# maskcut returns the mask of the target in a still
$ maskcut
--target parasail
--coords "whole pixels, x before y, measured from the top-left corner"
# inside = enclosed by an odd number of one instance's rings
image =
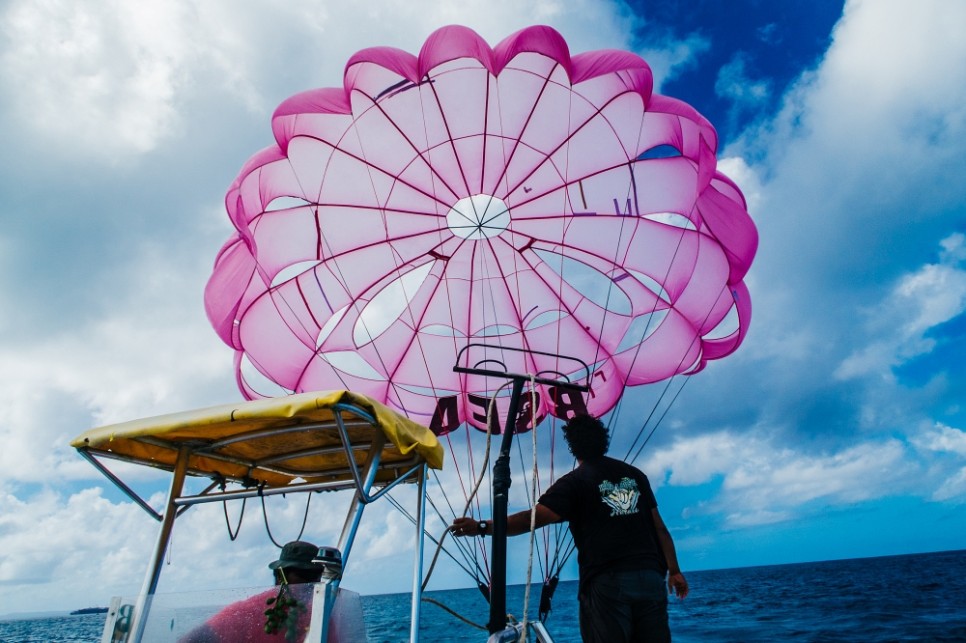
[[[586,379],[586,395],[535,382],[516,427],[526,430],[548,416],[564,418],[580,410],[601,416],[617,404],[625,388],[692,373],[736,350],[747,332],[752,304],[743,280],[757,249],[757,233],[739,188],[716,168],[717,135],[707,120],[686,103],[654,93],[651,69],[639,56],[623,51],[593,51],[572,56],[562,36],[549,27],[529,27],[492,47],[468,27],[449,26],[432,33],[417,56],[388,46],[361,50],[347,62],[342,86],[310,90],[283,101],[271,119],[275,143],[250,158],[228,190],[225,206],[235,231],[219,253],[204,295],[207,314],[219,337],[234,350],[237,383],[247,399],[318,390],[347,389],[361,392],[444,435],[464,423],[485,428],[487,400],[496,388],[493,379],[452,369],[469,345],[473,364],[494,364],[512,373],[553,374],[556,379]],[[505,413],[506,395],[496,400]]]

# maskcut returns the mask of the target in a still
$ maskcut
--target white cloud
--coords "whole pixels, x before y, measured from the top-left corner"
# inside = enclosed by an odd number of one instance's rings
[[[944,453],[951,453],[966,458],[966,431],[954,428],[941,423],[937,424],[914,438],[913,442],[918,448],[930,451]]]
[[[366,540],[364,547],[360,548],[357,554],[361,560],[372,560],[399,554],[401,550],[412,550],[414,545],[415,529],[412,524],[398,512],[391,512],[386,514],[380,528],[370,533]]]
[[[102,497],[100,489],[91,488],[79,491],[66,498],[49,491],[38,493],[26,501],[0,489],[0,547],[6,553],[0,560],[0,587],[22,590],[5,592],[4,611],[38,611],[37,595],[44,596],[43,610],[75,608],[78,597],[92,596],[93,578],[102,584],[104,592],[135,593],[140,585],[146,557],[143,545],[152,542],[156,524],[131,503],[114,504]],[[118,534],[125,534],[124,542],[118,542]]]
[[[883,261],[906,249],[896,238],[900,230],[943,235],[950,229],[930,225],[962,197],[962,182],[953,179],[963,153],[966,124],[966,46],[952,25],[966,20],[966,5],[932,2],[913,4],[892,0],[848,2],[844,18],[835,26],[833,43],[818,68],[805,73],[785,98],[783,111],[767,126],[747,131],[744,143],[747,150],[767,152],[761,174],[768,178],[769,208],[783,227],[763,226],[764,233],[775,232],[761,247],[767,253],[769,245],[787,260],[798,252],[805,261],[851,248],[856,261],[866,257],[869,248],[883,248]],[[838,256],[831,265],[837,266],[850,257]]]
[[[724,488],[726,492],[740,495],[745,505],[754,508],[780,505],[797,506],[821,498],[828,498],[843,502],[853,502],[867,499],[892,488],[891,484],[874,484],[894,478],[903,461],[904,449],[896,440],[883,443],[866,443],[836,453],[815,455],[784,450],[774,453],[766,453],[764,458],[757,458],[750,462],[745,461],[726,478]]]
[[[726,64],[719,71],[715,86],[716,94],[732,101],[735,109],[742,110],[756,107],[768,99],[771,94],[770,83],[766,80],[755,80],[750,77],[747,69],[748,59],[747,55],[739,52]]]
[[[669,484],[686,486],[701,484],[710,480],[715,476],[730,471],[740,459],[747,457],[740,436],[724,431],[716,432],[674,441],[670,446],[660,449],[644,461],[643,468],[647,473],[655,488],[660,488],[666,478]]]
[[[752,510],[748,511],[739,511],[727,514],[725,517],[725,524],[733,528],[752,527],[782,522],[793,519],[797,516],[789,511],[761,510]]]
[[[115,1],[92,4],[48,0],[40,3],[24,2],[9,4],[3,16],[9,44],[1,58],[4,89],[18,97],[20,116],[54,140],[80,140],[92,150],[99,146],[114,150],[146,151],[154,147],[159,139],[176,126],[178,116],[174,100],[184,80],[184,66],[191,61],[192,42],[184,28],[186,4],[167,3],[148,6]]]
[[[449,23],[469,23],[493,44],[528,24],[546,22],[564,31],[574,53],[590,48],[626,46],[630,13],[616,11],[617,4],[587,0],[567,4],[546,0],[526,6],[506,0],[455,3],[440,1],[335,4],[317,1],[295,5],[267,1],[246,4],[244,12],[235,3],[221,0],[199,4],[185,0],[148,5],[112,0],[77,4],[66,0],[18,1],[8,4],[2,15],[8,44],[0,54],[0,85],[13,102],[18,117],[61,151],[75,147],[94,157],[107,159],[148,152],[179,131],[190,115],[185,109],[196,95],[213,91],[223,100],[240,100],[250,109],[269,112],[286,94],[277,95],[269,86],[294,82],[287,94],[321,84],[338,85],[347,58],[358,49],[381,45],[399,46],[415,53],[431,30]],[[596,26],[591,32],[582,27],[589,22]]]
[[[966,502],[966,467],[964,467],[947,478],[932,496],[933,500],[938,501],[944,501],[957,500],[960,502]]]
[[[43,610],[64,610],[106,603],[114,595],[133,597],[140,589],[160,525],[131,502],[113,502],[104,497],[100,488],[87,488],[65,496],[45,489],[24,500],[0,487],[0,549],[11,554],[0,557],[0,591],[4,597],[1,613],[38,610],[37,595],[44,595]],[[178,519],[162,572],[159,592],[270,585],[272,581],[267,564],[279,554],[266,535],[261,506],[257,499],[249,499],[236,542],[230,542],[221,503],[197,505]],[[330,517],[342,514],[350,498],[348,493],[313,495],[308,520],[302,538],[319,544],[335,544],[343,523]],[[306,494],[297,494],[288,498],[277,496],[267,499],[267,514],[272,534],[281,543],[295,538],[300,532],[306,507]],[[237,526],[241,503],[236,500],[228,508],[233,527]],[[147,499],[156,509],[162,506],[164,496],[159,492]]]
[[[747,163],[745,159],[739,156],[724,156],[719,158],[717,168],[739,186],[745,198],[749,214],[755,219],[762,205],[763,191],[762,181],[756,169]]]
[[[953,264],[966,262],[966,235],[959,233],[954,233],[940,242],[942,249],[941,262],[945,264]]]
[[[867,328],[871,342],[843,360],[835,372],[836,378],[845,379],[872,374],[881,374],[911,358],[932,351],[936,342],[925,335],[930,329],[952,319],[966,311],[966,271],[959,265],[963,235],[957,233],[941,241],[943,249],[942,258],[946,263],[925,265],[913,273],[903,276],[886,299],[868,314]]]
[[[93,472],[68,446],[68,441],[89,427],[239,399],[231,381],[230,351],[219,343],[207,324],[200,303],[202,274],[195,265],[175,267],[170,258],[146,246],[136,266],[127,267],[113,285],[103,284],[113,303],[106,317],[67,327],[56,335],[36,337],[30,344],[0,342],[0,431],[5,447],[0,453],[0,464],[8,479],[16,481],[48,481],[53,476],[70,479],[92,476]]]
[[[697,34],[691,34],[680,40],[668,40],[661,42],[646,42],[644,48],[638,52],[648,63],[654,75],[655,85],[655,90],[659,92],[663,83],[697,65],[699,56],[712,46],[709,40]]]
[[[966,43],[959,37],[957,25],[966,20],[966,6],[957,3],[927,2],[912,5],[898,0],[870,1],[847,2],[844,16],[834,31],[834,43],[822,64],[815,91],[810,93],[808,120],[813,133],[830,143],[837,139],[841,160],[862,158],[861,166],[854,170],[889,175],[903,171],[926,150],[959,148],[960,144],[944,137],[962,131],[966,109],[962,100],[966,79],[966,70],[961,63],[966,56]],[[889,150],[897,155],[893,163],[885,156],[876,164],[867,155],[869,143],[880,151]]]
[[[925,454],[927,461],[933,456],[940,461],[932,466],[932,474],[940,482],[932,494],[931,499],[938,502],[947,501],[966,502],[966,431],[961,430],[941,423],[936,423],[911,438],[912,443]]]
[[[966,271],[953,266],[929,265],[924,267],[917,273],[904,278],[900,283],[895,294],[916,313],[906,322],[901,330],[907,336],[919,334],[960,314],[966,307]]]
[[[758,255],[749,275],[754,314],[747,342],[731,360],[738,366],[725,385],[736,400],[745,399],[751,426],[762,420],[787,422],[796,435],[819,435],[844,447],[852,439],[871,439],[873,430],[897,436],[924,419],[953,392],[962,369],[939,353],[935,328],[966,310],[966,274],[962,260],[961,206],[966,196],[960,168],[966,149],[966,46],[949,23],[966,17],[966,6],[937,2],[914,5],[886,0],[848,3],[845,18],[834,28],[832,45],[815,69],[805,72],[784,100],[782,111],[769,123],[750,130],[726,152],[744,158],[760,181],[749,183],[758,197],[753,213],[761,238]],[[915,372],[917,381],[901,381],[892,370],[923,355],[918,365],[942,364],[936,373]]]
[[[845,505],[907,492],[912,489],[910,476],[919,468],[909,460],[906,448],[898,440],[870,441],[836,451],[812,453],[788,446],[778,445],[750,434],[740,435],[729,430],[711,434],[678,439],[643,462],[642,467],[658,488],[664,477],[673,486],[700,485],[720,477],[721,491],[717,498],[702,505],[687,509],[685,515],[719,515],[728,526],[736,527],[790,520],[802,517],[810,505],[820,501],[832,505]]]

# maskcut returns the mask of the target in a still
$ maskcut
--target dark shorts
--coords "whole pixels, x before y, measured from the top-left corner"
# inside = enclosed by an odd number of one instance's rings
[[[587,643],[669,643],[671,639],[667,611],[668,600],[664,577],[654,570],[604,572],[591,579],[582,589],[580,597],[580,628],[582,640]]]

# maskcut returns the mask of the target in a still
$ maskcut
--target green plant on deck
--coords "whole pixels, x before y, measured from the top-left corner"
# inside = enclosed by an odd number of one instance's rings
[[[266,620],[264,630],[268,634],[275,634],[285,630],[285,641],[296,641],[299,634],[298,629],[299,616],[306,611],[305,605],[293,596],[283,570],[280,569],[282,580],[277,595],[266,599],[266,603],[269,607],[265,611]]]

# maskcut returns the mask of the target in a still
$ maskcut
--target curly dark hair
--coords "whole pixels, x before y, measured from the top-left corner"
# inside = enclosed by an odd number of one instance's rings
[[[610,437],[607,429],[599,419],[585,414],[573,417],[563,427],[563,433],[572,454],[579,460],[587,460],[603,456],[608,450]]]

